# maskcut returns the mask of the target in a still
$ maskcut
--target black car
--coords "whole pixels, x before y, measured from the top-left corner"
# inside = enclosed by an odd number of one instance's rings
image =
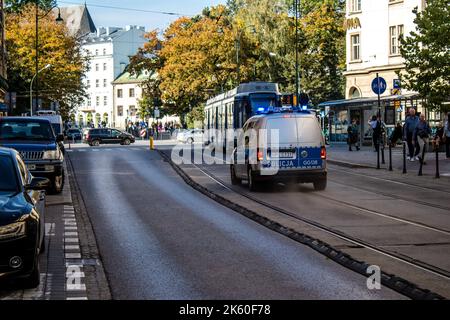
[[[0,148],[0,279],[11,279],[23,281],[23,285],[28,288],[33,288],[38,286],[40,282],[39,255],[44,249],[45,223],[44,224],[45,192],[41,191],[47,187],[50,182],[47,178],[36,178],[31,175],[17,151],[7,148]]]
[[[49,120],[41,117],[4,117],[0,119],[0,146],[16,149],[21,155],[31,173],[37,177],[44,177],[50,179],[51,183],[49,190],[52,193],[61,193],[64,185],[64,168],[63,166],[64,156],[59,143],[65,140],[62,134],[56,135]]]
[[[82,140],[82,133],[80,129],[69,129],[66,131],[66,135],[69,141],[77,141]]]
[[[94,129],[90,129],[86,135],[85,142],[92,146],[98,146],[101,144],[114,144],[129,145],[135,142],[135,137],[130,134],[116,129],[104,128],[98,128]]]

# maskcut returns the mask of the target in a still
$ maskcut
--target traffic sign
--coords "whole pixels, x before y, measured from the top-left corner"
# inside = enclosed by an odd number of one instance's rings
[[[143,137],[145,137],[147,132],[147,130],[146,129],[142,129],[140,132],[140,136]]]
[[[401,80],[399,79],[394,79],[393,82],[393,88],[396,89],[401,89]]]
[[[379,78],[375,78],[372,82],[372,89],[374,93],[378,95],[379,93],[380,95],[382,94],[386,91],[387,87],[387,84],[385,79],[381,77],[377,77]]]
[[[160,110],[157,108],[155,108],[154,111],[154,118],[156,119],[160,117]]]

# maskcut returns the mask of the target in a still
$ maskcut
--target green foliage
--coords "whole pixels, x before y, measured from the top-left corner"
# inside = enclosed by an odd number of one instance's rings
[[[16,12],[16,13],[21,11],[29,4],[35,4],[37,0],[5,0],[4,3],[5,3],[5,7],[8,12]],[[56,0],[38,0],[39,5],[40,9],[46,11],[50,10],[56,6]]]
[[[401,40],[401,54],[405,59],[406,71],[401,73],[402,81],[405,88],[418,92],[426,100],[428,108],[437,110],[446,111],[441,103],[450,101],[450,43],[448,37],[450,33],[450,2],[447,0],[429,0],[425,9],[421,13],[416,8],[414,11],[416,17],[414,21],[417,29],[404,39]]]

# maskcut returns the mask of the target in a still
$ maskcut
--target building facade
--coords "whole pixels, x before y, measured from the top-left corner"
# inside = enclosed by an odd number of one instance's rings
[[[87,88],[88,97],[83,105],[79,107],[75,116],[79,126],[84,126],[93,125],[97,127],[103,125],[116,127],[114,109],[114,96],[113,81],[125,70],[125,66],[129,64],[129,57],[137,53],[138,49],[145,43],[145,27],[127,26],[125,28],[109,27],[105,28],[101,27],[97,28],[96,33],[91,33],[84,37],[83,44],[84,53],[89,56],[89,70],[86,75],[84,82]]]
[[[4,9],[4,1],[0,0],[0,117],[8,114],[9,108],[5,103],[5,99],[8,88],[7,79],[6,56],[5,30]]]
[[[389,130],[393,128],[396,122],[404,121],[405,115],[409,108],[414,107],[420,112],[427,112],[422,107],[422,101],[417,93],[408,91],[401,87],[401,83],[398,75],[405,67],[400,51],[400,37],[408,35],[415,29],[413,8],[423,10],[426,4],[426,0],[346,0],[346,18],[344,26],[346,30],[346,70],[344,74],[346,83],[345,94],[346,100],[325,102],[320,105],[328,113],[329,135],[330,141],[343,142],[347,140],[347,127],[354,119],[360,124],[361,140],[370,141],[371,131],[367,122],[372,116],[380,113]],[[386,84],[385,91],[381,94],[380,103],[378,101],[378,94],[374,92],[372,84],[378,75]],[[426,115],[432,122],[439,121],[439,115],[432,113]]]

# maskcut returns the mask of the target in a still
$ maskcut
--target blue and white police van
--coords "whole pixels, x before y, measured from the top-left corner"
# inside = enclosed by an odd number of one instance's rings
[[[313,183],[315,190],[325,190],[327,185],[327,165],[326,160],[327,156],[324,137],[318,120],[315,114],[307,110],[282,109],[276,110],[272,109],[250,118],[245,124],[242,133],[238,136],[238,146],[234,149],[230,169],[232,184],[239,184],[242,180],[246,180],[251,191],[257,190],[260,185],[266,183],[282,182]]]

